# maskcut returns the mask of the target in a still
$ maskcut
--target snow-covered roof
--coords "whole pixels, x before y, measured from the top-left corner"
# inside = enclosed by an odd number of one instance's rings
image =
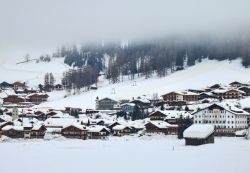
[[[7,131],[11,129],[13,129],[17,131],[22,131],[24,129],[23,126],[18,126],[8,125],[2,128],[3,131]]]
[[[48,96],[48,94],[46,93],[30,93],[32,94],[28,94],[27,97],[28,98],[35,95],[42,96]]]
[[[122,106],[120,107],[125,106],[132,106],[132,107],[136,105],[133,103],[125,103],[120,105]]]
[[[219,103],[214,103],[208,106],[209,107],[213,105],[216,105],[223,108],[227,111],[233,113],[231,114],[240,115],[245,115],[250,116],[250,113],[247,112],[242,109],[238,108],[231,104],[223,102]]]
[[[173,127],[174,126],[175,128],[176,125],[172,125],[164,121],[150,121],[150,123],[151,123],[157,127],[160,128],[164,128]]]
[[[39,119],[34,118],[30,118],[22,117],[24,118],[20,118],[13,121],[14,125],[17,126],[31,127],[33,126],[42,124],[44,122],[37,120]]]
[[[131,101],[132,102],[137,101],[147,104],[151,103],[149,102],[151,101],[145,98],[138,98]]]
[[[205,94],[209,96],[213,96],[214,94],[211,92],[203,92],[201,93],[200,92],[200,96],[202,94]]]
[[[44,125],[40,124],[37,124],[33,126],[32,130],[38,130]]]
[[[103,130],[104,129],[108,131],[110,130],[104,126],[96,125],[95,126],[91,126],[87,128],[88,132],[99,132]]]
[[[228,89],[222,88],[224,89],[217,89],[213,91],[213,92],[217,94],[221,94],[231,91],[236,91],[236,92],[244,94],[246,92],[236,89]]]
[[[130,127],[123,125],[117,125],[113,127],[113,130],[122,130],[128,127],[129,129]]]
[[[5,121],[12,121],[12,117],[8,115],[4,114],[5,115],[0,115],[0,119],[4,120]]]
[[[106,97],[99,99],[99,101],[106,100],[106,99],[111,100],[115,102],[118,102],[116,98],[110,97]]]
[[[131,127],[133,127],[137,129],[143,129],[144,127],[145,121],[143,120],[137,120],[133,121],[128,121],[127,125]]]
[[[189,112],[185,111],[169,110],[157,110],[156,113],[157,111],[162,113],[162,114],[166,115],[166,119],[176,119],[180,118],[181,114],[183,117],[183,118],[187,118],[187,117],[191,118],[193,117]],[[150,116],[154,113],[156,112],[154,112],[149,115]]]
[[[182,91],[180,92],[184,95],[199,95],[199,94],[189,91]]]
[[[82,125],[81,125],[78,123],[71,123],[73,124],[68,124],[64,126],[63,125],[63,129],[69,127],[69,126],[73,126],[77,128],[82,130],[86,130],[86,127]]]
[[[169,94],[174,93],[175,93],[179,95],[199,95],[199,94],[189,91],[174,91],[167,93],[162,96]]]
[[[44,121],[44,124],[47,128],[47,126],[50,127],[63,127],[63,128],[70,125],[74,125],[74,126],[79,124],[80,126],[80,120],[77,119],[73,117],[56,118],[55,118],[51,117],[49,118]]]
[[[206,138],[214,132],[214,127],[213,125],[203,124],[193,124],[193,125],[186,129],[183,134],[184,138],[195,138],[202,139]]]
[[[235,133],[236,136],[243,136],[247,134],[247,130],[245,129],[237,131]]]
[[[65,114],[60,111],[52,111],[56,113],[56,114],[51,116],[50,118],[71,118],[73,117],[68,114]]]
[[[14,95],[15,93],[13,89],[5,89],[7,90],[2,90],[2,92],[0,92],[0,98],[4,98],[8,96],[9,95]]]

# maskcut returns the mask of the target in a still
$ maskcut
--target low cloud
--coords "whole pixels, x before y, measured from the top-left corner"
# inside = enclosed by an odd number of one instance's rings
[[[58,45],[84,42],[106,40],[104,41],[120,40],[143,39],[161,37],[173,34],[188,35],[206,34],[215,35],[233,35],[238,36],[243,33],[247,33],[249,28],[250,14],[249,8],[250,4],[249,0],[188,0],[147,0],[149,1],[141,0],[36,0],[0,0],[0,19],[1,23],[0,32],[0,53],[14,51],[17,49],[23,50],[30,49],[37,49],[54,48]]]

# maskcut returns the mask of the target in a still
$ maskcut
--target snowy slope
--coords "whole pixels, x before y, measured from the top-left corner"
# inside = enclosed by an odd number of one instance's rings
[[[61,83],[61,80],[63,72],[70,68],[66,65],[63,58],[52,58],[51,62],[47,63],[46,62],[42,62],[36,63],[36,61],[33,61],[26,63],[17,64],[18,61],[6,61],[2,63],[0,63],[0,81],[6,81],[11,83],[19,80],[20,81],[24,81],[29,84],[28,85],[32,87],[36,86],[40,83],[43,83],[45,73],[50,72],[48,73],[52,72],[57,80],[55,81]]]
[[[107,80],[101,80],[98,85],[98,91],[93,91],[85,92],[79,95],[70,96],[64,99],[65,92],[56,92],[50,93],[50,101],[39,106],[43,107],[44,106],[48,107],[52,106],[58,108],[63,108],[66,106],[80,107],[85,109],[88,108],[95,108],[95,99],[98,95],[99,98],[106,97],[112,97],[116,99],[125,98],[130,99],[134,97],[140,96],[144,94],[151,95],[154,93],[158,93],[159,96],[167,92],[186,89],[190,88],[197,89],[206,87],[211,85],[215,83],[227,84],[235,80],[245,82],[250,82],[250,69],[242,68],[240,60],[236,60],[231,62],[227,61],[216,61],[206,60],[201,63],[191,67],[185,70],[176,72],[165,77],[161,78],[156,77],[151,79],[146,80],[143,78],[136,79],[136,84],[134,87],[134,81],[126,80],[123,82],[115,84],[109,84]],[[115,94],[112,94],[114,90],[115,90]]]

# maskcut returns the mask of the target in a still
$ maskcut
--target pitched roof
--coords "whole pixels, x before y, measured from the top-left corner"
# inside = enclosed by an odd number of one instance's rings
[[[168,119],[175,118],[180,118],[181,114],[183,117],[184,118],[190,117],[191,118],[192,116],[189,112],[185,111],[169,110],[158,110],[154,112],[149,115],[149,117],[153,115],[154,113],[159,112],[164,115],[166,115],[164,116]]]
[[[107,132],[108,131],[110,130],[104,126],[96,125],[95,126],[91,126],[87,128],[88,132],[101,132],[104,128]]]
[[[193,138],[202,139],[206,138],[214,132],[214,127],[213,125],[201,124],[193,124],[193,125],[186,129],[183,134],[184,138]]]
[[[164,128],[172,127],[176,127],[178,125],[172,125],[164,121],[150,121],[146,124],[150,123],[157,127],[161,129]]]
[[[18,126],[8,125],[2,128],[3,131],[7,131],[12,129],[17,131],[21,131],[25,129],[24,128],[23,126]]]
[[[113,130],[122,130],[126,128],[130,128],[131,129],[130,127],[123,125],[117,125],[113,127]]]
[[[68,124],[64,126],[63,125],[63,129],[64,129],[71,126],[75,127],[82,130],[86,130],[85,126],[81,125],[77,123],[71,123],[73,124]]]
[[[235,115],[245,115],[250,116],[250,113],[247,112],[242,109],[238,108],[233,105],[231,105],[227,103],[212,103],[214,104],[210,104],[202,109],[199,110],[193,113],[194,114],[198,113],[199,112],[208,108],[210,108],[214,106],[216,106],[220,107],[220,108],[225,110]]]
[[[4,114],[5,115],[0,115],[0,119],[4,120],[5,121],[12,121],[12,117],[8,115]]]
[[[174,91],[167,93],[161,96],[169,95],[167,94],[175,93],[179,95],[199,95],[199,94],[189,91]]]

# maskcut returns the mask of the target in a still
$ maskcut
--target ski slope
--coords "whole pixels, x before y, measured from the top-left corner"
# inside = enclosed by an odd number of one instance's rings
[[[38,106],[41,107],[52,107],[62,109],[66,106],[79,107],[84,109],[91,108],[95,108],[95,100],[97,96],[100,98],[106,97],[110,97],[116,99],[133,99],[131,98],[143,95],[147,95],[151,96],[155,93],[158,93],[159,96],[167,92],[186,89],[190,88],[197,89],[212,85],[216,83],[227,84],[235,80],[245,82],[250,82],[250,68],[246,69],[247,68],[242,67],[240,59],[231,62],[229,61],[203,60],[205,61],[196,65],[188,68],[182,71],[178,71],[163,78],[154,77],[149,79],[139,78],[132,81],[125,78],[124,82],[122,82],[115,84],[109,84],[108,80],[100,79],[98,86],[98,90],[94,91],[83,92],[78,95],[72,95],[65,98],[64,97],[66,93],[63,91],[58,92],[58,91],[50,93],[49,102],[44,103]]]

